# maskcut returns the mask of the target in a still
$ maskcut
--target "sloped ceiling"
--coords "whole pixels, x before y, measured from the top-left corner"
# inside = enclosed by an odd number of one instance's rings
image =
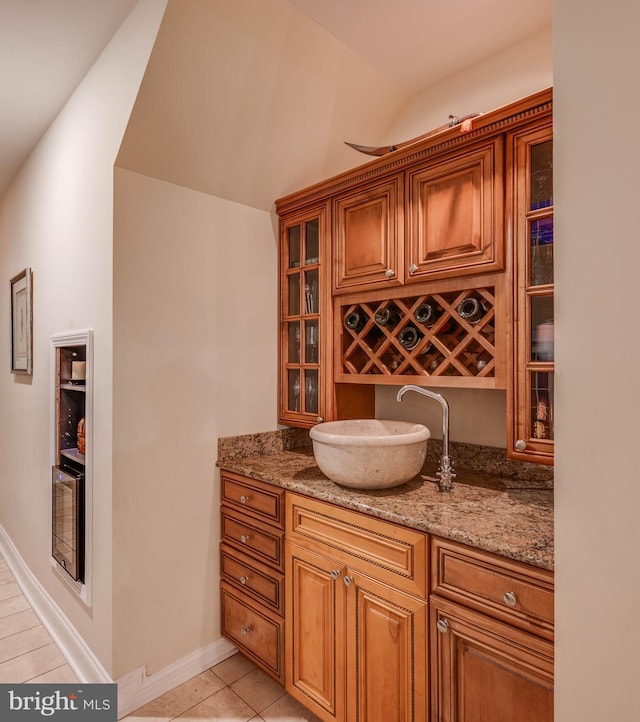
[[[272,210],[275,198],[363,163],[368,159],[343,145],[345,140],[368,144],[384,138],[397,117],[417,91],[464,66],[491,55],[551,24],[551,0],[451,0],[446,5],[420,0],[240,0],[170,0],[116,164],[121,167],[264,210]]]
[[[365,161],[341,142],[347,139],[382,136],[408,94],[285,0],[258,2],[251,0],[170,0],[117,160],[118,166],[257,208],[271,210],[276,197]]]
[[[138,0],[0,0],[0,195],[37,142],[54,119]]]

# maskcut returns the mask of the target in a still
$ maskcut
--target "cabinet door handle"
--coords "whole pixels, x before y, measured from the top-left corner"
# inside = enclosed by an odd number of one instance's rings
[[[512,607],[516,606],[517,602],[517,596],[515,592],[505,592],[503,596],[504,602],[507,606]]]
[[[321,416],[317,416],[317,421],[318,423],[322,423],[324,420],[325,419]]]
[[[337,580],[340,576],[341,572],[339,570],[335,570],[335,569],[330,572],[330,575],[333,580]]]
[[[446,633],[449,629],[449,624],[447,620],[445,619],[439,619],[436,624],[437,630],[441,633]]]
[[[252,631],[252,627],[250,626],[244,626],[246,627],[242,627],[241,632],[242,636],[246,636]]]
[[[526,442],[522,439],[518,439],[515,443],[515,448],[516,450],[521,452],[526,450],[527,446]]]
[[[354,581],[354,577],[350,576],[345,576],[343,580],[345,585],[346,586],[350,586]]]
[[[390,268],[389,268],[385,270],[385,277],[390,278],[394,276],[395,274],[394,270]]]
[[[415,263],[411,263],[413,264],[410,264],[409,269],[410,274],[411,274],[415,273],[418,269],[419,268]]]
[[[250,577],[242,575],[239,580],[242,585],[246,585]]]
[[[240,502],[243,504],[247,504],[249,500],[249,496],[247,495],[241,495],[240,498]]]
[[[247,544],[250,538],[249,535],[241,535],[240,539],[242,543]]]

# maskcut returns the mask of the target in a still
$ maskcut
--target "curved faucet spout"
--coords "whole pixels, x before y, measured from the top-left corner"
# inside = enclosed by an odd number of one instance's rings
[[[453,470],[449,453],[449,406],[447,401],[442,395],[420,386],[409,384],[400,388],[397,395],[397,401],[400,402],[407,391],[414,391],[418,393],[434,399],[442,405],[443,413],[443,435],[442,442],[443,446],[441,459],[438,474],[439,482],[438,486],[440,491],[450,491],[453,485],[452,479],[456,476]]]

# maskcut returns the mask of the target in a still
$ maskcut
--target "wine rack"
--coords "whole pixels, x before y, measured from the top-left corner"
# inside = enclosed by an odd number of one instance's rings
[[[400,377],[397,383],[404,383],[407,377],[419,377],[432,379],[434,384],[472,386],[495,388],[502,382],[496,339],[496,324],[500,322],[494,286],[488,286],[391,299],[359,301],[343,304],[338,315],[341,322],[339,337],[340,356],[338,373],[342,381],[356,380],[377,383],[394,383],[394,377]]]

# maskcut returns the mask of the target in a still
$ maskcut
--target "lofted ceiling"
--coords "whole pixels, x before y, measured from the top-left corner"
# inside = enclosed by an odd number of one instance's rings
[[[410,96],[426,86],[495,53],[550,24],[552,20],[552,0],[449,0],[445,3],[422,0],[288,0],[299,9]],[[0,0],[0,192],[1,196],[13,176],[138,0]],[[275,0],[250,0],[261,13]]]

